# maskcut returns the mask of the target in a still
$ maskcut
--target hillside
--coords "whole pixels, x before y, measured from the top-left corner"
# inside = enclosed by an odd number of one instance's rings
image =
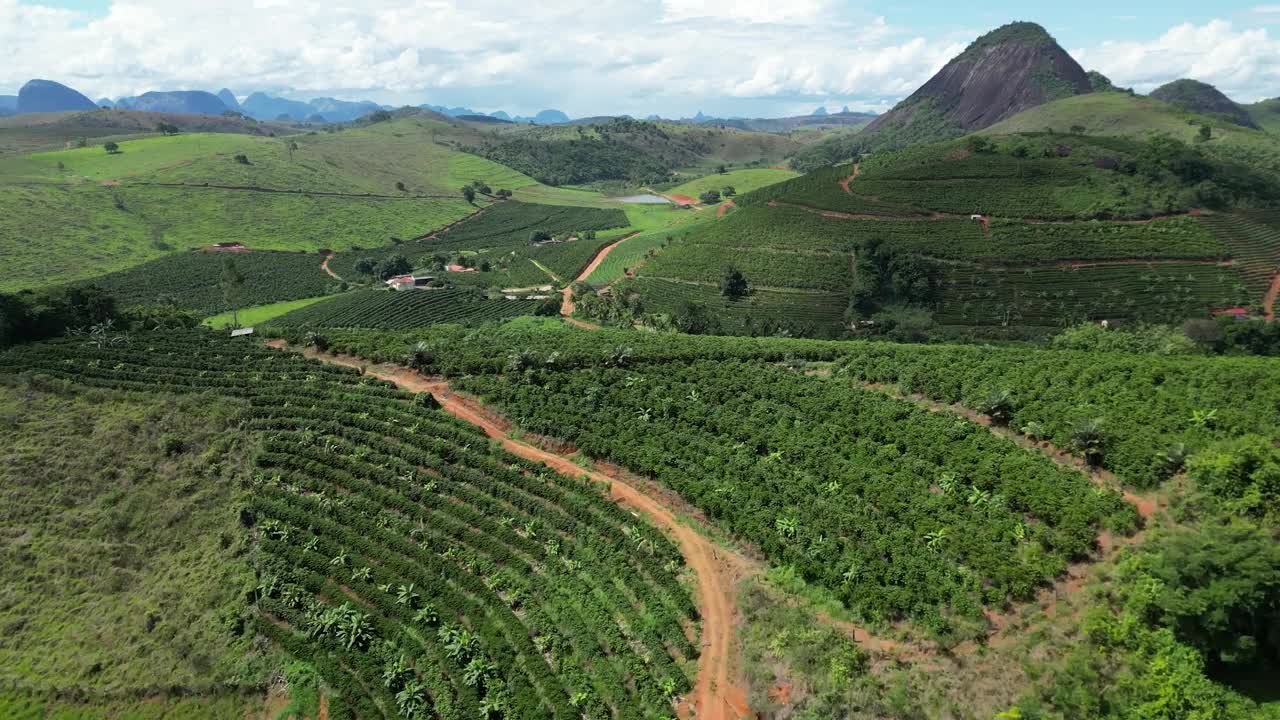
[[[1242,163],[1273,173],[1280,173],[1280,134],[1256,130],[1231,122],[1224,122],[1222,117],[1192,113],[1162,100],[1120,92],[1107,92],[1070,97],[1029,109],[988,128],[984,133],[995,135],[1034,132],[1079,133],[1140,138],[1164,135],[1194,144],[1203,151],[1229,161]],[[1268,105],[1261,103],[1251,109],[1263,119],[1268,118]],[[1204,126],[1210,127],[1208,141],[1202,136]]]
[[[464,201],[458,188],[477,179],[510,190],[534,184],[533,180],[489,161],[433,143],[434,135],[451,133],[453,126],[414,117],[335,133],[270,137],[241,134],[188,133],[119,142],[119,153],[106,153],[101,145],[0,159],[0,249],[10,264],[0,288],[11,290],[73,280],[124,269],[173,251],[225,242],[241,242],[255,249],[305,250],[382,246],[394,238],[415,238],[475,211],[490,200],[480,195],[475,206]]]
[[[583,316],[614,324],[638,324],[698,333],[749,335],[785,333],[819,338],[869,332],[905,337],[970,336],[1037,337],[1074,322],[1097,320],[1179,323],[1230,306],[1260,307],[1272,275],[1280,270],[1280,253],[1265,229],[1238,218],[1232,206],[1277,205],[1280,187],[1274,176],[1212,157],[1193,147],[1158,137],[1146,143],[1128,139],[1044,133],[958,140],[872,156],[856,169],[839,165],[735,197],[739,209],[659,247],[606,295],[578,300]],[[740,272],[751,290],[730,297],[724,290],[726,266]],[[1206,206],[1222,211],[1210,217],[1196,215]],[[908,307],[921,312],[902,317]]]
[[[1251,117],[1258,126],[1271,133],[1280,135],[1280,98],[1274,98],[1249,105],[1243,106],[1249,113]]]
[[[1152,91],[1151,97],[1168,102],[1186,111],[1205,115],[1216,116],[1246,127],[1257,128],[1249,113],[1213,86],[1199,81],[1188,79],[1179,79],[1166,84]]]
[[[604,181],[616,181],[634,186],[665,182],[673,170],[697,166],[714,168],[717,163],[740,165],[778,162],[796,146],[787,138],[770,134],[617,118],[591,125],[563,125],[551,127],[501,126],[480,144],[465,149],[514,168],[548,185],[573,185]]]
[[[28,114],[0,119],[0,159],[14,155],[75,147],[82,139],[99,145],[109,139],[117,142],[161,135],[156,128],[162,123],[174,126],[182,132],[199,133],[203,132],[279,136],[299,132],[296,128],[278,123],[269,123],[240,118],[202,115],[145,112],[129,110],[95,110],[68,112]]]
[[[1028,108],[1063,97],[1092,92],[1091,80],[1084,70],[1039,24],[1019,22],[1003,26],[978,38],[916,91],[872,122],[857,136],[839,138],[807,148],[793,159],[793,167],[802,172],[853,157],[860,152],[900,148],[912,144],[943,140],[987,127]]]

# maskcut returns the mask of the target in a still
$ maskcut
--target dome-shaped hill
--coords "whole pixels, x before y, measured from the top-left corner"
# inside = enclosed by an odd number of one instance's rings
[[[1181,79],[1166,84],[1151,92],[1151,97],[1167,102],[1187,111],[1202,114],[1222,116],[1237,124],[1257,129],[1257,125],[1245,110],[1212,85],[1191,79]]]
[[[53,81],[38,79],[33,79],[26,83],[19,91],[17,106],[17,113],[48,112],[58,112],[72,110],[92,110],[97,108],[94,102],[74,89]]]
[[[206,91],[152,91],[133,98],[122,98],[117,105],[123,108],[144,111],[189,114],[220,115],[229,108],[220,98]]]
[[[1038,24],[1026,22],[1016,22],[1001,27],[979,38],[914,93],[868,126],[866,135],[881,134],[888,145],[940,139],[987,127],[1023,110],[1058,98],[1091,92],[1091,80],[1082,67]]]

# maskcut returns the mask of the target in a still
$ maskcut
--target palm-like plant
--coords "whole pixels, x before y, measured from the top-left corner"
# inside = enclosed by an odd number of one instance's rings
[[[796,518],[784,518],[775,519],[775,529],[785,537],[790,538],[794,538],[800,526]]]
[[[397,604],[407,605],[412,608],[416,606],[419,596],[414,590],[415,584],[411,583],[407,585],[401,584],[397,590]]]
[[[938,550],[946,540],[948,536],[948,532],[946,528],[941,528],[927,533],[924,537],[927,547],[933,550]]]
[[[1105,453],[1104,447],[1106,439],[1101,420],[1096,419],[1089,419],[1076,424],[1072,433],[1072,443],[1074,448],[1083,454],[1087,462],[1092,465],[1096,465],[1100,463]]]
[[[345,567],[348,562],[348,553],[345,547],[340,549],[339,553],[330,560],[330,566],[339,567]]]

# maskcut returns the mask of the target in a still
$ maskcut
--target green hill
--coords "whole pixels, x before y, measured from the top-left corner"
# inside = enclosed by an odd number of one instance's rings
[[[1140,138],[1163,134],[1196,145],[1207,153],[1223,159],[1247,164],[1274,173],[1280,173],[1280,133],[1264,132],[1211,116],[1189,112],[1162,100],[1120,92],[1106,92],[1066,98],[1026,110],[985,130],[984,134],[1000,135],[1031,132],[1082,133]],[[1274,128],[1280,128],[1280,113],[1273,109],[1280,106],[1261,103],[1250,108],[1264,124],[1270,116]],[[1201,127],[1210,126],[1209,140],[1203,140]]]
[[[724,334],[794,334],[828,337],[893,327],[905,306],[924,312],[911,322],[945,334],[1032,335],[1084,320],[1179,322],[1220,308],[1261,304],[1271,268],[1280,269],[1280,255],[1254,224],[1216,221],[1236,217],[1233,208],[1280,203],[1280,187],[1275,178],[1162,136],[1143,141],[1122,137],[1030,133],[964,139],[872,155],[857,167],[835,166],[740,195],[736,212],[653,248],[630,278],[615,286],[608,296],[579,302],[581,313],[599,320]],[[722,281],[729,266],[741,273],[753,290],[746,295],[725,296]],[[1188,212],[1207,207],[1221,211],[1210,218]],[[1098,104],[1098,98],[1083,95],[1072,104]]]
[[[1248,105],[1243,106],[1258,126],[1271,133],[1280,134],[1280,98],[1275,98]]]
[[[1151,97],[1165,101],[1187,111],[1212,116],[1247,127],[1257,127],[1248,112],[1213,86],[1202,82],[1190,79],[1179,79],[1161,86],[1151,92]]]
[[[465,149],[514,168],[549,185],[582,184],[604,181],[614,181],[634,186],[667,182],[673,170],[698,167],[713,168],[717,165],[773,164],[780,161],[797,147],[795,142],[781,135],[747,131],[615,118],[601,123],[547,127],[502,126],[478,145]]]
[[[472,205],[462,199],[459,188],[478,179],[495,190],[535,186],[537,182],[511,169],[436,142],[457,131],[452,125],[415,116],[340,132],[273,137],[218,133],[195,133],[118,142],[119,152],[109,153],[99,146],[0,158],[0,253],[6,258],[8,271],[0,283],[0,290],[12,290],[80,279],[126,268],[175,250],[235,241],[257,249],[314,251],[323,248],[372,247],[421,235],[463,217],[490,202],[483,194]]]

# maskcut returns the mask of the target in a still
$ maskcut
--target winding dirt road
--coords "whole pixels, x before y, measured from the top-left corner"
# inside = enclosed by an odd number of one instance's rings
[[[680,705],[681,717],[702,720],[737,720],[753,716],[746,703],[746,692],[736,685],[732,664],[736,611],[733,593],[739,579],[754,571],[749,561],[726,549],[716,545],[682,522],[662,503],[627,482],[620,473],[607,473],[600,469],[584,469],[566,455],[554,453],[508,436],[509,423],[491,413],[475,400],[455,393],[444,379],[427,377],[407,368],[393,365],[374,365],[354,356],[322,354],[306,349],[304,355],[324,362],[362,369],[365,374],[394,383],[402,389],[416,393],[429,392],[448,413],[483,430],[487,436],[500,442],[505,450],[525,459],[542,463],[565,476],[585,477],[610,486],[610,496],[641,513],[675,540],[687,564],[697,575],[697,599],[701,621],[702,633],[697,682],[693,691]],[[278,349],[288,349],[283,340],[272,340],[266,345]]]
[[[854,163],[851,176],[840,181],[840,184],[846,194],[852,195],[852,192],[849,186],[852,181],[858,177],[859,173],[859,163]]]
[[[599,329],[598,325],[585,322],[572,317],[575,307],[572,297],[572,287],[574,283],[583,282],[597,269],[612,250],[625,241],[639,235],[639,230],[620,238],[600,249],[584,269],[572,282],[562,290],[562,303],[560,313],[562,317],[566,322],[585,329]]]

